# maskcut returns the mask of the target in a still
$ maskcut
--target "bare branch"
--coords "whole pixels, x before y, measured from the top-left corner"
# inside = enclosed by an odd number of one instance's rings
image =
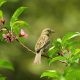
[[[19,44],[25,48],[29,51],[35,54],[35,52],[26,46],[21,42],[17,39],[16,39],[19,43]]]

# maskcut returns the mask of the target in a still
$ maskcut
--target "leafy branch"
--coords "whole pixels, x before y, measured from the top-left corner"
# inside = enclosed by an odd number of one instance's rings
[[[61,40],[61,38],[57,38],[56,40],[52,42],[52,47],[50,48],[48,52],[48,56],[50,57],[49,60],[49,65],[50,65],[55,62],[58,61],[65,62],[63,63],[67,64],[65,70],[64,69],[63,73],[58,72],[60,71],[52,70],[48,70],[42,73],[41,77],[47,77],[51,78],[55,80],[55,79],[58,80],[79,80],[80,78],[80,76],[79,75],[75,75],[75,72],[76,73],[80,74],[80,68],[78,68],[80,63],[80,42],[76,40],[75,41],[75,37],[80,37],[80,32],[71,32],[66,34],[65,34]],[[76,64],[76,68],[75,66]],[[75,76],[75,79],[74,77]]]

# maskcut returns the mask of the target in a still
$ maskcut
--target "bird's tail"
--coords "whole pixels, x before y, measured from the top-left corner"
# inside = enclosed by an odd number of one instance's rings
[[[41,51],[40,53],[36,53],[34,61],[34,64],[41,64]]]

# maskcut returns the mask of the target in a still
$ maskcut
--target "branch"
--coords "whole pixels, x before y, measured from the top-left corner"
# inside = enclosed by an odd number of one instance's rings
[[[21,42],[17,39],[16,39],[18,43],[19,41],[19,44],[29,51],[35,54],[37,54],[35,52],[26,46]],[[46,55],[40,55],[48,59],[50,58],[51,60],[52,58]],[[59,61],[66,64],[67,66],[67,62],[65,61]]]
[[[35,54],[37,54],[35,52],[28,47],[23,44],[22,42],[17,39],[15,40],[23,47],[29,51]],[[48,58],[52,58],[46,55],[42,55],[42,56]]]
[[[35,54],[35,52],[26,46],[20,41],[17,39],[16,39],[19,43],[19,44],[25,48],[29,51]]]

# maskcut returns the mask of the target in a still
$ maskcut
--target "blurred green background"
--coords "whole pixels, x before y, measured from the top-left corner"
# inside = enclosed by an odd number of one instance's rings
[[[28,39],[24,42],[23,43],[31,49],[34,50],[34,47],[37,40],[43,28],[44,29],[45,27],[49,27],[55,30],[55,35],[54,33],[52,37],[54,41],[57,37],[62,37],[65,33],[74,31],[76,32],[80,31],[80,0],[7,0],[7,4],[6,2],[1,9],[3,10],[6,21],[6,24],[4,25],[8,25],[11,17],[13,13],[17,8],[21,6],[25,6],[28,7],[26,11],[21,15],[20,19],[22,19],[29,23],[29,28],[26,27],[26,31],[27,31],[29,35]],[[14,71],[4,70],[0,70],[0,72],[4,75],[5,75],[9,78],[8,80],[40,80],[38,79],[43,80],[45,79],[40,79],[40,76],[43,71],[47,69],[56,69],[61,71],[63,70],[62,67],[64,68],[64,65],[62,64],[53,64],[50,68],[48,65],[47,59],[45,58],[42,59],[42,65],[34,65],[33,62],[35,54],[31,53],[24,48],[18,43],[16,41],[12,43],[8,43],[2,44],[0,46],[0,58],[2,58],[10,60],[13,64],[15,70]]]

